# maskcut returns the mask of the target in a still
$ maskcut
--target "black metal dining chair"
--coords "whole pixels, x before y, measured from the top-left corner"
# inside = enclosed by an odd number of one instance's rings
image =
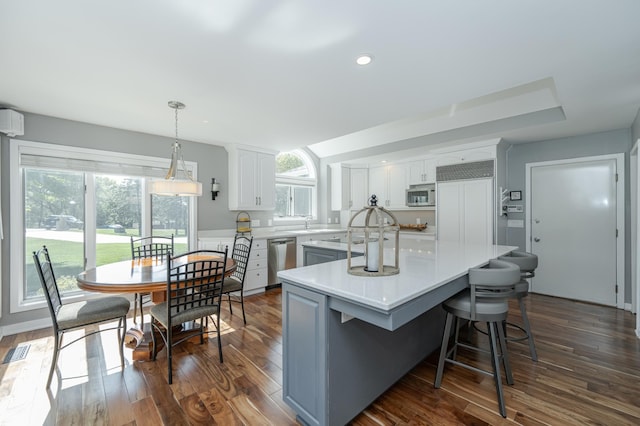
[[[61,298],[48,250],[45,245],[38,251],[33,253],[34,263],[40,279],[52,320],[55,340],[53,357],[46,385],[47,390],[49,388],[56,368],[60,351],[75,342],[79,340],[100,332],[118,329],[119,347],[121,366],[124,372],[124,361],[123,348],[126,329],[126,317],[130,307],[130,302],[127,298],[119,296],[112,296],[89,300],[69,303],[64,303]],[[117,319],[119,324],[115,327],[101,328],[87,333],[63,345],[63,336],[65,332],[97,324],[111,322]]]
[[[236,262],[236,270],[228,277],[224,279],[223,295],[227,295],[231,315],[233,315],[232,308],[232,302],[240,303],[241,305],[244,324],[246,325],[246,317],[244,307],[244,283],[253,240],[253,236],[248,237],[238,234],[235,235],[231,258]],[[232,294],[236,294],[240,293],[236,298],[232,298]]]
[[[169,237],[161,237],[155,236],[147,237],[143,237],[135,239],[131,236],[131,256],[133,260],[149,258],[157,258],[161,261],[166,261],[170,253],[174,253],[174,236],[172,235]],[[137,310],[139,305],[140,311],[140,327],[144,327],[144,317],[143,306],[144,298],[149,296],[149,293],[136,293],[134,296],[134,313],[133,318],[134,324],[137,324]]]
[[[227,248],[223,251],[203,250],[190,252],[174,257],[169,257],[167,271],[166,301],[152,306],[150,311],[151,319],[153,345],[152,354],[155,361],[158,351],[158,347],[156,334],[161,337],[167,350],[168,366],[168,383],[172,385],[172,362],[173,346],[200,335],[200,344],[204,344],[204,334],[211,332],[208,328],[208,320],[211,315],[216,317],[214,324],[216,329],[220,362],[223,362],[220,328],[220,309],[227,258]],[[192,323],[189,330],[183,330],[178,337],[176,328],[185,323]]]

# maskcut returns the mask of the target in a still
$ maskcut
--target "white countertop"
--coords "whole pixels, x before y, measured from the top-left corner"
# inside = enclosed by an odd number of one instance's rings
[[[269,227],[253,228],[250,234],[257,238],[273,238],[286,237],[309,236],[343,232],[347,232],[347,228],[335,227],[312,227],[308,230],[298,227]],[[198,239],[219,238],[233,238],[236,232],[236,229],[226,229],[222,230],[207,230],[198,232]],[[428,228],[427,230],[418,232],[416,231],[400,231],[402,236],[435,236],[435,228]]]
[[[365,277],[352,275],[347,272],[347,261],[343,260],[286,270],[277,273],[280,278],[321,293],[358,303],[377,310],[389,311],[417,297],[466,274],[468,269],[485,265],[490,260],[516,249],[514,246],[486,245],[465,245],[459,243],[412,239],[410,244],[402,244],[399,256],[399,274],[381,277]],[[393,264],[393,249],[386,249],[385,254],[385,264]],[[364,257],[354,257],[351,265],[364,265]]]

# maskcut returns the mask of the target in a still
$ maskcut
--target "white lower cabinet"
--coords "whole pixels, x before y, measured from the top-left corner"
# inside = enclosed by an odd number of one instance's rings
[[[245,294],[257,293],[264,290],[267,284],[268,269],[267,268],[267,248],[266,239],[256,239],[254,238],[245,275],[244,290]],[[224,245],[228,246],[228,256],[232,255],[234,239],[229,237],[219,238],[212,238],[200,238],[198,241],[198,248],[205,250],[217,250],[224,249]]]
[[[245,295],[249,292],[255,293],[263,290],[267,285],[268,272],[267,255],[267,246],[266,239],[254,239],[251,250],[245,278],[244,287]]]

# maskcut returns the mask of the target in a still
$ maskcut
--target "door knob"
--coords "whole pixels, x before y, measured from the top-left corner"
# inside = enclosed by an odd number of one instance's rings
[[[540,220],[538,219],[536,219],[534,220],[536,224],[540,223]]]
[[[539,242],[540,240],[540,238],[536,237],[534,238],[534,242]]]

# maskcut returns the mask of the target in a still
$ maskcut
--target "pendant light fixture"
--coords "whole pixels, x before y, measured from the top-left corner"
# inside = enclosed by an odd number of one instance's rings
[[[166,176],[164,180],[156,180],[151,182],[151,193],[158,195],[185,196],[198,196],[202,195],[202,184],[194,180],[190,172],[187,171],[182,154],[178,136],[178,110],[185,108],[185,104],[177,101],[169,101],[168,106],[175,110],[175,141],[173,145],[170,166]]]

